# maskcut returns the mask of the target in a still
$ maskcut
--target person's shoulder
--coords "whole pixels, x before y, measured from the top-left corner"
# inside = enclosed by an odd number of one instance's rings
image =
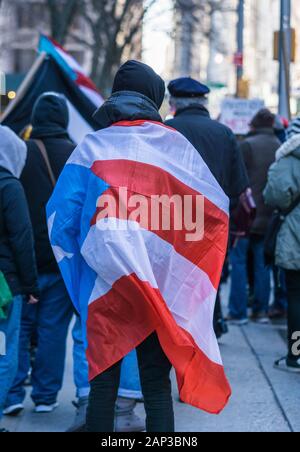
[[[203,129],[210,128],[220,132],[229,137],[234,137],[233,133],[230,128],[229,128],[218,121],[213,119],[209,115],[203,116],[195,115],[192,117],[193,121],[191,121],[191,117],[186,117],[178,115],[173,118],[164,122],[168,126],[173,127],[184,122],[185,121],[191,123],[197,123],[197,127],[200,129],[205,128]]]
[[[242,150],[252,150],[252,147],[255,143],[256,142],[256,138],[253,136],[246,136],[240,140],[239,143],[239,148]]]
[[[48,138],[44,141],[45,145],[50,147],[55,146],[59,146],[62,148],[75,148],[76,144],[72,141],[70,137],[66,136],[64,137],[50,137]]]
[[[14,176],[8,171],[2,171],[2,168],[0,171],[0,186],[2,193],[8,196],[10,195],[13,197],[20,195],[18,194],[23,194],[23,190],[22,185],[19,179]]]
[[[236,137],[231,129],[227,126],[216,120],[210,118],[210,123],[206,125],[210,128],[208,129],[213,132],[218,140],[222,140],[223,145],[228,149],[235,151],[238,146],[237,138]]]
[[[180,123],[180,119],[179,118],[175,116],[175,117],[168,119],[164,122],[164,125],[168,127],[176,129],[176,125]]]
[[[283,172],[285,171],[294,173],[295,168],[298,174],[300,167],[300,158],[298,157],[293,153],[290,154],[285,156],[281,158],[276,162],[278,167],[278,171],[282,171]]]
[[[14,184],[18,184],[19,182],[19,181],[11,172],[4,168],[0,167],[0,181],[3,186],[3,184],[7,185]]]
[[[224,133],[227,137],[231,139],[235,139],[235,137],[232,130],[227,126],[223,124],[217,120],[210,118],[209,119],[211,126],[212,127],[219,131]]]
[[[66,152],[68,153],[72,153],[76,147],[77,146],[69,137],[68,139],[64,139],[63,142],[63,146]]]
[[[285,186],[285,187],[290,185],[290,183],[293,179],[294,162],[292,160],[289,155],[289,157],[285,157],[278,160],[271,165],[269,169],[268,176],[270,183],[271,183],[277,186],[280,185]]]

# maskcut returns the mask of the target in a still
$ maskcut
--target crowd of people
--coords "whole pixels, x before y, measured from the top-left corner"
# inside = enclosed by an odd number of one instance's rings
[[[231,265],[231,289],[229,303],[229,321],[241,326],[247,324],[249,320],[248,312],[249,304],[252,309],[251,320],[265,325],[274,319],[288,319],[288,328],[289,350],[288,356],[275,363],[275,367],[292,372],[299,371],[299,354],[293,352],[296,334],[299,330],[299,287],[297,283],[299,279],[299,227],[297,223],[300,209],[298,168],[299,160],[299,119],[292,121],[283,135],[283,127],[276,129],[276,117],[269,110],[262,110],[253,118],[249,135],[240,145],[249,177],[250,185],[256,206],[256,215],[248,234],[235,240],[229,254]],[[275,234],[274,256],[269,260],[266,246],[270,233]],[[278,217],[278,223],[274,232],[273,216]],[[271,287],[272,279],[274,290],[271,298]]]
[[[8,128],[0,125],[0,332],[6,336],[6,354],[0,357],[0,416],[17,416],[23,411],[27,384],[32,386],[31,397],[37,413],[50,413],[58,407],[57,399],[63,383],[67,336],[72,321],[74,383],[76,390],[76,416],[69,432],[88,431],[174,431],[174,416],[172,404],[170,375],[171,365],[154,333],[124,359],[89,382],[84,340],[82,332],[82,320],[74,308],[59,269],[48,238],[48,228],[45,210],[60,174],[75,148],[68,134],[69,113],[66,98],[58,93],[45,93],[37,101],[33,109],[31,121],[32,131],[29,140],[24,141]],[[274,364],[277,369],[300,373],[300,359],[295,350],[296,334],[300,330],[300,118],[293,121],[286,130],[280,120],[267,109],[260,110],[251,121],[249,136],[239,141],[228,128],[211,118],[207,108],[208,87],[191,78],[180,78],[169,83],[170,106],[175,117],[165,123],[185,136],[198,152],[231,202],[232,220],[227,265],[232,276],[227,323],[243,326],[249,322],[249,305],[251,309],[251,320],[265,325],[275,318],[288,318],[288,354]],[[116,77],[111,98],[101,107],[96,116],[102,129],[118,121],[148,120],[162,122],[159,111],[165,96],[165,83],[151,69],[140,63],[130,61],[122,66]],[[281,220],[276,231],[276,246],[273,262],[266,262],[265,248],[271,225],[270,220],[276,214]],[[219,297],[215,322],[218,337],[226,330]],[[147,419],[146,423],[135,414],[136,403],[145,403]],[[247,216],[247,226],[238,224],[241,216]]]

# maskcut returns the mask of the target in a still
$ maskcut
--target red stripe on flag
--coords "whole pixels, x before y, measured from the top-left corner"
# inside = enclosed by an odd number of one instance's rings
[[[84,75],[84,74],[77,71],[76,72],[77,76],[76,83],[77,85],[86,87],[93,91],[94,91],[99,94],[101,94],[100,93],[96,86],[92,81],[91,79]]]
[[[181,399],[187,403],[211,413],[218,413],[225,407],[231,394],[231,390],[225,375],[223,367],[210,361],[199,348],[189,334],[177,325],[159,291],[151,287],[148,282],[143,282],[135,275],[121,277],[107,294],[94,302],[89,306],[87,326],[88,344],[87,354],[90,367],[90,379],[93,379],[116,363],[147,338],[150,334],[156,330],[161,344],[165,352],[176,371]]]
[[[148,123],[153,124],[155,124],[172,131],[177,133],[179,132],[175,129],[161,122],[150,120],[133,120],[131,121],[120,121],[113,124],[112,125],[111,127],[115,127],[113,126],[120,127],[133,127],[142,126]]]
[[[148,229],[172,245],[177,252],[196,265],[208,275],[213,285],[217,289],[219,285],[221,273],[227,248],[229,219],[225,212],[217,207],[205,197],[204,204],[204,237],[201,241],[195,242],[187,241],[186,236],[190,231],[183,227],[182,230],[174,230],[174,210],[171,208],[171,230],[164,230],[160,224],[159,230],[151,229],[151,210],[148,211]],[[122,160],[113,160],[111,161],[96,161],[92,167],[92,171],[100,178],[104,180],[111,188],[102,195],[112,195],[116,202],[117,206],[120,204],[124,206],[125,202],[119,196],[119,187],[126,187],[128,191],[128,197],[134,194],[142,194],[148,199],[154,195],[166,195],[170,197],[174,195],[189,195],[193,197],[193,214],[195,211],[197,192],[160,168],[150,165],[134,161]],[[92,225],[97,222],[102,209],[98,209],[92,221]],[[128,207],[126,211],[129,215],[136,209]],[[120,213],[118,208],[116,214],[117,218],[124,219]],[[139,217],[135,220],[143,226]]]
[[[66,51],[63,46],[58,43],[55,39],[49,36],[45,35],[44,35],[54,46],[58,48],[66,54],[70,55],[69,52]]]

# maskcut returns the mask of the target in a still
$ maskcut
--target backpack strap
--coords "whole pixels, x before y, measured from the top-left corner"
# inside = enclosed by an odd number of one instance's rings
[[[47,150],[42,140],[33,140],[37,146],[42,156],[44,161],[47,168],[48,174],[50,179],[53,186],[54,188],[56,185],[57,181],[51,166]]]

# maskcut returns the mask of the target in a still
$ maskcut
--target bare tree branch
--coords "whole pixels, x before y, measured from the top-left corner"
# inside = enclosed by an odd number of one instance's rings
[[[114,74],[117,68],[121,63],[125,54],[132,48],[132,43],[136,41],[139,33],[142,33],[143,22],[146,14],[157,0],[150,0],[145,4],[144,0],[85,0],[80,2],[80,14],[86,25],[91,42],[87,42],[87,47],[92,49],[92,64],[91,75],[96,84],[105,92],[108,92],[111,86]],[[75,40],[82,43],[87,39],[80,36],[72,35]]]
[[[79,8],[80,0],[46,0],[46,4],[48,8],[50,14],[50,18],[51,32],[53,38],[57,40],[60,44],[64,44]]]
[[[183,73],[192,73],[192,65],[194,52],[194,48],[198,48],[202,41],[217,42],[215,27],[213,27],[213,21],[215,14],[219,12],[223,13],[232,12],[234,8],[230,8],[227,1],[221,0],[174,0],[174,7],[177,12],[177,22],[175,32],[175,38],[180,44],[180,51],[177,55],[178,61],[176,62],[176,66],[181,68]]]

